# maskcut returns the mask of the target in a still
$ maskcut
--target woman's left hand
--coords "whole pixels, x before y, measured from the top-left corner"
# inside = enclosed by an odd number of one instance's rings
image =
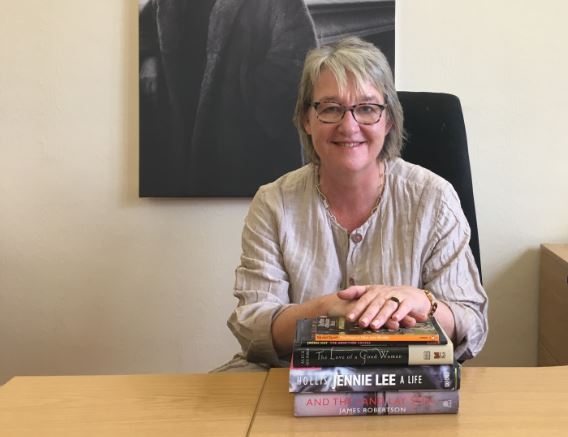
[[[341,298],[348,301],[357,301],[346,316],[349,321],[358,321],[359,326],[374,329],[378,329],[384,326],[390,329],[398,329],[400,325],[407,327],[413,327],[417,321],[425,321],[430,308],[430,302],[423,290],[409,286],[370,285],[366,286],[356,285],[340,291],[336,294]]]

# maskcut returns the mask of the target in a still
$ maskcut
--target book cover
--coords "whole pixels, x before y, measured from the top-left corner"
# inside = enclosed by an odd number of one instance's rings
[[[427,365],[452,364],[454,360],[453,342],[449,341],[445,344],[437,345],[404,344],[398,345],[385,344],[361,346],[324,346],[294,347],[293,352],[293,363],[295,367],[318,367],[341,366],[371,366],[394,365]]]
[[[334,317],[320,316],[312,319],[302,319],[297,321],[294,345],[298,347],[304,346],[345,345],[367,345],[375,343],[395,342],[440,344],[440,328],[435,318],[431,318],[424,322],[419,322],[412,328],[402,328],[395,330],[389,330],[385,328],[374,330],[358,326],[356,322],[351,322],[342,317]]]
[[[454,362],[453,342],[447,337],[443,329],[439,324],[440,334],[440,344],[422,344],[388,343],[365,345],[339,346],[294,346],[292,355],[293,367],[299,367],[361,366],[406,365],[427,365],[450,364]]]
[[[357,367],[329,367],[305,368],[291,367],[289,371],[289,391],[294,393],[305,392],[357,392],[427,390],[458,390],[460,384],[461,368],[458,363],[448,365]]]
[[[299,393],[294,396],[294,415],[299,417],[312,416],[353,416],[376,415],[404,415],[427,414],[456,414],[459,409],[459,391],[407,391],[405,392],[371,392],[349,393]]]

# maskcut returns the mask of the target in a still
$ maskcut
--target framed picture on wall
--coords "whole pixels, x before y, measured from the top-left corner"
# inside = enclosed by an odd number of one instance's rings
[[[332,42],[348,35],[356,35],[376,44],[385,54],[394,68],[394,1],[366,0],[139,0],[139,81],[140,99],[139,116],[140,160],[139,193],[141,197],[248,197],[254,194],[259,186],[303,165],[302,147],[292,121],[298,82],[306,52],[317,45]]]

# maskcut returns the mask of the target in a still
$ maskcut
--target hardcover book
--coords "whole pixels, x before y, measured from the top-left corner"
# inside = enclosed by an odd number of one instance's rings
[[[458,390],[460,385],[461,367],[457,362],[451,365],[397,366],[363,367],[331,367],[305,368],[291,367],[289,371],[289,391],[294,393],[305,392],[317,392],[321,393],[330,392],[364,392],[387,391],[432,390]]]
[[[426,414],[457,414],[459,407],[459,391],[401,391],[397,392],[371,392],[349,393],[299,393],[294,396],[294,416],[351,416],[374,415],[403,415]]]
[[[302,319],[297,321],[294,345],[298,347],[320,345],[365,345],[389,342],[440,344],[440,329],[438,323],[433,317],[424,322],[418,322],[413,328],[402,328],[395,330],[390,330],[383,328],[376,330],[361,327],[355,322],[351,322],[342,317],[334,317],[320,316],[312,319]]]
[[[453,344],[446,336],[441,326],[441,344],[415,344],[387,343],[367,345],[323,346],[298,346],[293,348],[292,360],[294,367],[318,367],[341,366],[372,366],[395,365],[427,365],[450,364],[454,363],[454,353]]]

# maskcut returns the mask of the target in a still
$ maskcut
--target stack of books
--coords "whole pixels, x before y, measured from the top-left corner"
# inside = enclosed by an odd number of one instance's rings
[[[461,366],[454,361],[453,344],[434,317],[411,328],[403,328],[393,331],[385,329],[375,330],[363,328],[340,317],[320,317],[297,321],[289,378],[289,391],[294,393],[294,416],[333,416],[429,414],[458,413]]]

